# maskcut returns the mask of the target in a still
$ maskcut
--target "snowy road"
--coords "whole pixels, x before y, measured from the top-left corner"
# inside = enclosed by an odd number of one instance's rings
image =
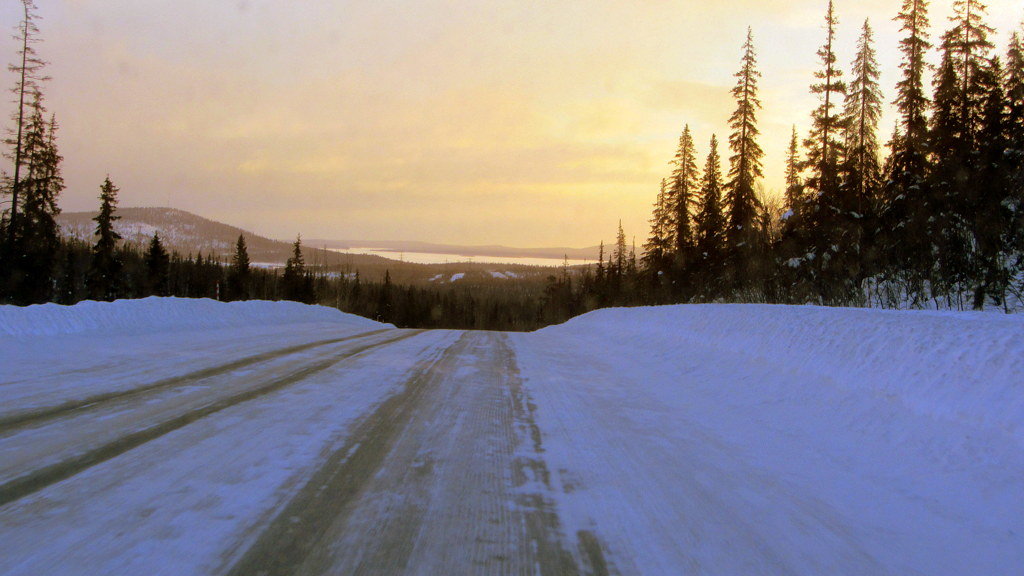
[[[581,573],[572,554],[563,548],[558,520],[544,494],[549,476],[540,455],[540,440],[505,334],[375,330],[262,351],[161,379],[125,384],[117,361],[105,375],[96,356],[89,356],[92,389],[40,402],[10,403],[0,415],[0,573],[5,574],[484,574]],[[165,360],[153,357],[151,367],[134,366],[131,373],[166,373]],[[50,370],[49,379],[72,378],[81,371],[68,364]],[[32,380],[0,382],[16,398]],[[180,338],[178,352],[188,354],[188,339]]]
[[[1010,574],[1024,563],[1024,434],[1017,413],[1022,407],[1020,356],[986,355],[985,362],[944,349],[980,329],[999,352],[1013,352],[1024,332],[1020,322],[916,317],[873,315],[860,331],[851,319],[856,344],[827,339],[837,313],[812,309],[786,311],[787,321],[773,324],[778,308],[611,311],[532,334],[396,330],[373,324],[316,323],[114,336],[115,345],[99,348],[90,334],[38,335],[0,341],[0,394],[0,575],[375,574]],[[932,334],[932,341],[913,347],[931,354],[929,366],[897,371],[884,355],[909,356],[892,338],[899,329]],[[999,408],[976,406],[999,396]]]

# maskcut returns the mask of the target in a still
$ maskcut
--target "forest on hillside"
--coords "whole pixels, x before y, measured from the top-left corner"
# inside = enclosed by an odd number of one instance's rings
[[[777,198],[763,191],[763,150],[760,143],[757,48],[752,30],[743,42],[726,139],[711,134],[701,156],[697,136],[684,127],[669,175],[659,184],[649,235],[640,251],[628,245],[620,224],[616,239],[593,267],[554,269],[544,281],[417,287],[394,284],[388,274],[379,282],[305,263],[299,239],[284,270],[252,268],[243,236],[239,236],[231,262],[168,252],[155,234],[147,247],[125,244],[114,229],[119,190],[109,176],[102,184],[92,243],[60,236],[56,218],[63,182],[56,116],[44,106],[45,62],[35,50],[41,39],[32,0],[22,0],[24,17],[17,27],[18,51],[13,65],[15,103],[6,154],[12,164],[3,172],[0,229],[0,302],[20,305],[167,295],[224,299],[288,299],[325,305],[403,326],[531,330],[601,307],[694,302],[761,302],[904,308],[1014,309],[1024,296],[1024,29],[1012,31],[1004,56],[991,40],[996,30],[985,22],[986,7],[978,0],[953,0],[954,16],[941,36],[932,38],[927,0],[903,0],[895,19],[901,24],[901,73],[893,96],[900,120],[883,144],[879,123],[884,102],[873,30],[867,20],[860,27],[856,53],[845,70],[835,48],[840,29],[833,1],[827,4],[823,42],[817,50],[820,65],[808,87],[820,104],[810,113],[811,129],[802,139],[794,128],[789,144],[784,195]]]

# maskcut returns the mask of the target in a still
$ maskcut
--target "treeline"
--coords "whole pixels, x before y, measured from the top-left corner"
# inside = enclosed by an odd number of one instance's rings
[[[763,157],[757,124],[759,77],[752,34],[748,31],[733,96],[737,105],[729,121],[727,166],[723,169],[717,136],[712,135],[699,169],[696,141],[688,126],[682,131],[671,175],[662,182],[638,273],[629,280],[637,292],[613,297],[618,302],[744,301],[911,307],[982,308],[987,305],[1005,306],[1009,296],[1021,301],[1024,255],[1024,53],[1019,32],[1013,32],[1003,61],[989,38],[995,30],[984,22],[985,6],[976,0],[956,0],[950,28],[938,39],[938,62],[929,91],[925,79],[931,52],[927,0],[905,0],[896,19],[902,24],[901,72],[894,99],[900,118],[888,142],[884,161],[878,123],[884,103],[870,22],[864,21],[846,82],[836,54],[837,17],[830,1],[825,18],[825,40],[817,52],[821,64],[810,87],[820,103],[810,114],[811,130],[802,141],[794,128],[788,149],[785,196],[779,201],[765,195],[760,185]]]
[[[115,229],[118,188],[107,178],[101,189],[94,244],[72,239],[58,239],[52,267],[45,271],[44,286],[36,286],[23,269],[21,279],[12,278],[11,269],[4,269],[8,287],[32,287],[32,291],[5,291],[0,296],[4,302],[27,304],[51,301],[69,305],[86,299],[103,301],[154,296],[172,296],[230,301],[247,300],[287,300],[332,306],[344,311],[403,327],[464,329],[531,330],[565,317],[544,316],[541,292],[526,284],[486,287],[441,286],[432,288],[393,285],[387,272],[382,282],[364,282],[359,274],[306,266],[300,237],[294,241],[292,254],[282,270],[251,266],[244,236],[238,236],[231,262],[222,262],[212,255],[168,253],[156,232],[146,248],[122,243]]]

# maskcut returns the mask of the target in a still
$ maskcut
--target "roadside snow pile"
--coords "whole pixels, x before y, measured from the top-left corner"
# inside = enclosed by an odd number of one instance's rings
[[[800,306],[709,304],[599,310],[539,332],[553,336],[571,334],[577,340],[592,340],[596,349],[608,348],[609,335],[614,335],[615,347],[644,352],[642,356],[664,358],[666,368],[685,363],[690,346],[717,350],[765,364],[765,374],[789,373],[795,378],[765,378],[758,393],[785,399],[809,381],[798,374],[810,374],[822,377],[844,391],[843,396],[867,394],[903,405],[910,412],[937,419],[963,422],[1013,436],[1019,444],[1024,444],[1024,316],[957,312],[901,311]]]
[[[72,306],[52,304],[35,305],[26,307],[0,306],[0,336],[46,336],[97,333],[139,334],[201,329],[259,327],[310,323],[331,324],[354,331],[366,331],[389,326],[331,308],[290,302],[250,301],[224,303],[209,299],[165,298],[150,297],[145,299],[108,302],[84,301]]]

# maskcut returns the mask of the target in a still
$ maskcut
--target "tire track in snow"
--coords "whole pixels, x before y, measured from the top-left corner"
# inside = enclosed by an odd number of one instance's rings
[[[565,540],[553,505],[543,494],[550,479],[538,452],[540,437],[520,383],[513,354],[502,334],[468,332],[438,356],[420,363],[402,388],[356,426],[346,444],[328,456],[325,463],[276,515],[227,571],[230,575],[355,574],[601,574],[598,561],[577,563],[561,543]],[[598,545],[588,559],[602,556]]]
[[[423,330],[403,331],[396,337],[357,346],[304,367],[298,370],[242,392],[223,398],[129,434],[56,463],[28,472],[0,485],[0,506],[27,496],[150,441],[172,432],[198,420],[236,405],[279,390],[325,370],[344,360],[369,350],[390,344],[420,334]]]
[[[338,338],[334,338],[316,341],[260,353],[217,366],[201,369],[185,374],[164,379],[130,389],[99,394],[80,399],[75,399],[53,406],[44,407],[0,417],[0,435],[22,427],[29,426],[68,415],[73,412],[84,409],[90,409],[114,400],[128,399],[146,393],[194,384],[201,380],[221,375],[257,364],[319,347],[374,335],[389,330],[381,329]]]

